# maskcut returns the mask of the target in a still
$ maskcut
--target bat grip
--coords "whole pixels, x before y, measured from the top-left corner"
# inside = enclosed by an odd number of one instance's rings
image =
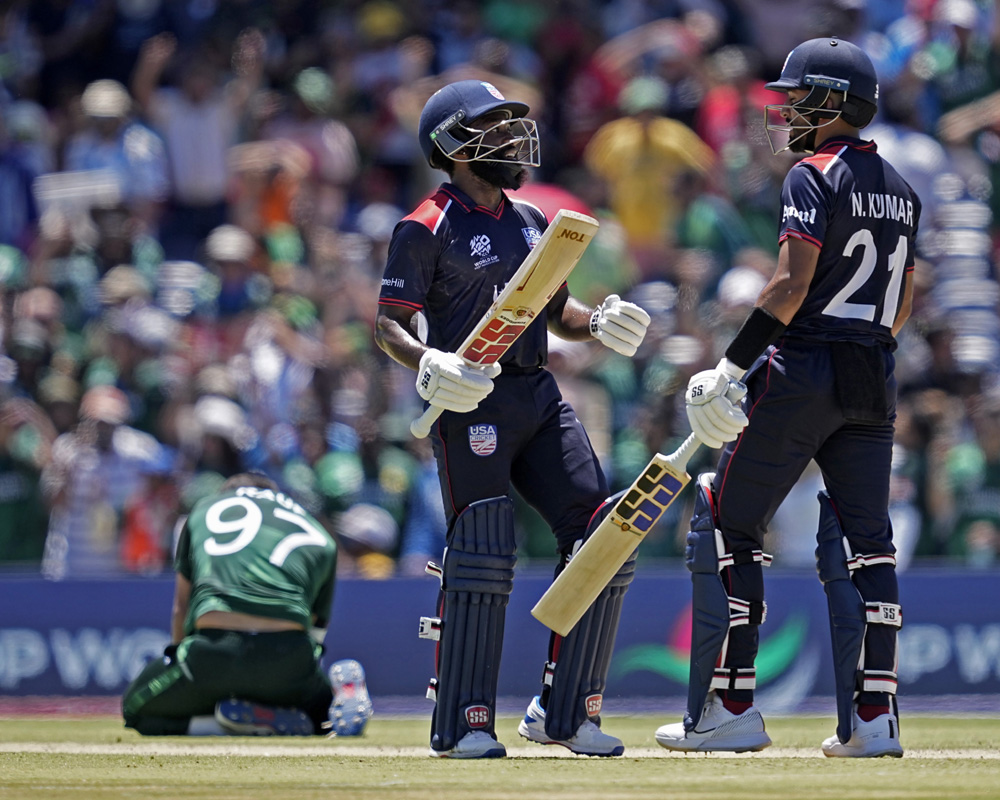
[[[686,471],[688,461],[702,444],[695,434],[691,433],[678,449],[672,455],[669,459],[673,465],[683,471]]]
[[[429,433],[431,428],[443,411],[440,406],[429,405],[420,416],[412,421],[410,427],[410,431],[415,438],[421,439],[426,437]]]

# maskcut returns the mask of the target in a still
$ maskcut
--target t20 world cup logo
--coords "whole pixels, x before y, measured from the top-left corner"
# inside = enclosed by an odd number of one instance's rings
[[[491,241],[487,235],[475,235],[470,241],[471,255],[475,257],[481,257],[489,255],[491,251]]]

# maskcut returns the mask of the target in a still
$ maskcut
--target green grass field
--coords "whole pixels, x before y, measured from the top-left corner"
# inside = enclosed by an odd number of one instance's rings
[[[531,800],[734,798],[781,800],[792,798],[878,799],[915,798],[1000,798],[1000,718],[904,717],[902,733],[906,754],[903,759],[833,760],[822,757],[818,745],[835,727],[832,718],[803,717],[770,719],[767,726],[775,745],[759,754],[675,755],[659,748],[652,737],[656,727],[670,720],[650,716],[606,717],[604,727],[625,740],[627,756],[613,760],[574,756],[562,748],[531,745],[516,734],[516,717],[503,717],[498,724],[498,738],[508,746],[510,758],[491,761],[448,761],[426,757],[427,718],[381,718],[375,715],[364,737],[354,739],[141,737],[123,727],[117,717],[0,717],[0,798],[195,798],[199,800],[389,798],[424,800],[469,800],[476,798]]]

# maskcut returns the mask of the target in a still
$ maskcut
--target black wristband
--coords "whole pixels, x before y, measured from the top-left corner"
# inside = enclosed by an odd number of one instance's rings
[[[725,352],[725,357],[739,367],[745,370],[750,368],[759,355],[783,333],[787,326],[765,309],[755,306],[748,315],[741,328]]]

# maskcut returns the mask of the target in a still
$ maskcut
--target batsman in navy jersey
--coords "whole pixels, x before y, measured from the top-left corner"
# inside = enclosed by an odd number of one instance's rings
[[[429,694],[436,700],[431,732],[431,755],[458,758],[501,757],[507,751],[495,738],[495,697],[507,601],[511,589],[516,548],[510,487],[514,486],[551,526],[562,564],[604,515],[609,503],[607,482],[583,427],[546,369],[548,332],[576,341],[594,338],[625,356],[634,355],[650,319],[643,310],[612,295],[595,310],[571,297],[565,284],[496,365],[471,368],[454,352],[492,304],[548,225],[545,215],[536,207],[510,198],[504,191],[518,188],[527,177],[526,166],[538,166],[538,136],[525,104],[506,100],[490,83],[467,79],[444,87],[429,99],[420,117],[419,140],[430,165],[449,173],[448,181],[397,226],[391,241],[382,285],[376,331],[377,342],[393,359],[417,371],[416,389],[429,404],[444,410],[431,432],[449,527],[442,563],[429,568],[440,574],[442,591],[438,616],[421,619],[421,635],[438,641],[436,672]],[[569,636],[552,638],[540,696],[532,699],[518,732],[530,740],[592,755],[622,755],[622,742],[599,729],[602,696],[623,596],[635,566],[629,563]]]
[[[791,168],[782,188],[777,269],[718,366],[692,377],[686,396],[688,416],[696,435],[723,450],[715,473],[700,475],[686,556],[692,576],[695,616],[687,713],[683,722],[662,726],[655,735],[660,745],[677,751],[759,750],[772,743],[753,701],[759,626],[766,618],[762,567],[771,561],[762,549],[768,522],[812,458],[823,472],[816,564],[829,606],[838,718],[837,733],[821,745],[830,757],[901,756],[896,705],[897,634],[901,621],[888,497],[895,411],[894,338],[911,313],[913,256],[921,205],[911,188],[859,133],[877,112],[878,82],[869,56],[849,42],[828,38],[807,41],[790,52],[779,79],[767,87],[787,94],[787,103],[768,107],[788,124],[766,126],[789,137],[783,149],[809,154]],[[748,390],[741,409],[725,399],[728,383],[743,380]]]

